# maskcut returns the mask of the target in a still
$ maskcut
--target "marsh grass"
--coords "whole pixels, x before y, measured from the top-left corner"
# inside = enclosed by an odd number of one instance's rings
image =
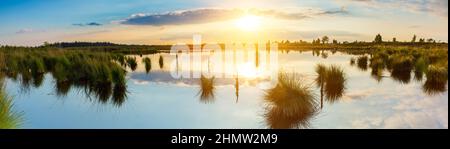
[[[0,129],[12,129],[19,128],[21,125],[23,121],[22,113],[20,112],[15,111],[14,106],[12,99],[4,90],[3,83],[3,81],[0,77]]]
[[[420,57],[422,58],[420,58],[415,62],[414,69],[414,76],[415,80],[420,81],[418,82],[422,81],[423,77],[423,75],[427,70],[427,63],[424,58]]]
[[[413,59],[411,56],[401,55],[393,55],[391,60],[390,61],[391,69],[392,67],[391,73],[391,77],[395,80],[399,82],[404,83],[406,84],[410,82],[411,78],[411,73],[414,67],[414,64]]]
[[[424,92],[430,95],[434,95],[445,92],[447,89],[446,85],[448,84],[448,67],[436,65],[430,65],[427,70],[426,74],[426,78],[427,78],[423,86],[423,88]]]
[[[392,79],[399,83],[406,84],[410,83],[412,72],[414,75],[414,79],[418,82],[423,82],[423,91],[428,94],[432,95],[442,93],[446,91],[446,86],[448,83],[448,77],[447,73],[448,67],[448,48],[425,48],[403,47],[379,47],[369,52],[372,56],[370,60],[370,66],[372,70],[372,75],[377,81],[381,81],[382,75],[382,71],[388,70]],[[425,74],[427,80],[423,81]],[[359,60],[364,58],[358,57],[358,64]],[[362,70],[360,66],[357,66]]]
[[[264,100],[270,104],[266,108],[266,113],[265,115],[267,124],[271,128],[281,129],[286,128],[307,128],[310,126],[309,122],[311,118],[315,115],[318,110],[318,105],[316,101],[315,102],[316,97],[312,92],[311,87],[305,84],[301,76],[297,74],[290,74],[282,72],[278,76],[278,84],[273,88],[268,90],[267,89]]]
[[[72,50],[74,51],[51,49],[25,48],[11,50],[3,50],[0,52],[3,57],[0,64],[3,65],[0,72],[13,80],[19,79],[22,89],[27,90],[31,87],[39,87],[42,83],[46,73],[50,73],[55,81],[55,90],[57,96],[65,96],[71,88],[83,89],[87,96],[93,96],[101,101],[106,101],[116,98],[123,101],[126,97],[126,79],[125,81],[126,71],[119,65],[124,62],[124,57],[120,54],[98,52],[80,51]],[[117,93],[113,93],[113,88],[116,88]],[[111,94],[116,96],[111,96]]]

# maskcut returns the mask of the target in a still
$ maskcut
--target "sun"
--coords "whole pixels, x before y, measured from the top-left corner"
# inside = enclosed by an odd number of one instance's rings
[[[261,17],[252,15],[247,15],[240,18],[235,21],[235,26],[240,29],[244,31],[256,31],[260,28],[261,24]]]

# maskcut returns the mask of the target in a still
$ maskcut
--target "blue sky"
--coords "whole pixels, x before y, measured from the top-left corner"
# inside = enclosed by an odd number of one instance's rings
[[[433,38],[443,41],[448,41],[448,2],[444,0],[325,0],[318,1],[314,0],[297,1],[291,0],[268,1],[244,0],[231,0],[219,2],[202,0],[187,1],[177,0],[55,0],[1,0],[0,5],[0,44],[23,45],[38,45],[46,41],[52,42],[63,41],[106,41],[122,43],[151,44],[182,42],[188,42],[192,34],[201,34],[210,40],[206,41],[231,41],[232,39],[247,40],[259,38],[258,40],[280,40],[284,39],[295,40],[303,39],[308,41],[326,34],[340,40],[372,40],[374,34],[381,33],[388,39],[396,38],[402,40],[408,40],[414,33],[425,38]],[[233,27],[232,22],[250,13],[263,19],[257,26],[259,30],[255,32],[248,32],[238,31],[239,27]],[[234,34],[246,35],[236,38]]]

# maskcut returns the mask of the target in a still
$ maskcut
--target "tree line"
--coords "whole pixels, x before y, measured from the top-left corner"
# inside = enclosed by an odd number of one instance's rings
[[[302,40],[294,41],[292,42],[288,40],[276,41],[276,43],[283,44],[311,44],[315,45],[328,44],[342,44],[367,43],[381,44],[384,43],[407,43],[412,44],[431,43],[446,43],[444,42],[434,40],[436,39],[430,38],[421,38],[417,39],[417,35],[414,35],[410,41],[398,41],[396,37],[392,38],[392,40],[384,40],[384,39],[381,34],[377,34],[372,42],[360,41],[356,40],[352,42],[346,41],[341,42],[335,39],[332,39],[328,36],[324,36],[320,38],[314,39],[310,42]]]

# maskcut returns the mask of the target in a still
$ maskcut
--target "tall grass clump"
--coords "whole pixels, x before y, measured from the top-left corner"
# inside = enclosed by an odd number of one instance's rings
[[[13,81],[20,76],[21,88],[28,89],[32,85],[37,88],[43,83],[45,73],[50,73],[55,81],[55,89],[57,96],[65,96],[71,88],[84,90],[86,95],[95,97],[100,100],[107,101],[111,98],[119,98],[123,101],[126,96],[126,79],[125,81],[126,71],[120,65],[123,61],[124,56],[120,54],[87,51],[54,49],[38,48],[25,48],[21,47],[14,50],[5,50],[0,52],[3,57],[0,63],[3,65],[0,72],[8,77],[12,78]],[[115,91],[119,92],[113,93],[113,87]]]
[[[420,81],[422,81],[423,77],[423,75],[427,70],[427,65],[428,67],[427,63],[424,58],[418,58],[418,61],[417,59],[414,65],[414,76],[415,80]]]
[[[12,100],[10,96],[8,96],[4,90],[2,77],[1,79],[0,77],[0,129],[12,129],[19,128],[22,123],[22,113],[14,110],[14,105]]]
[[[392,69],[391,72],[391,77],[398,81],[402,83],[408,83],[410,82],[412,69],[414,68],[414,62],[412,57],[411,56],[401,55],[394,55],[391,60],[391,64],[390,64]]]
[[[430,65],[427,70],[426,73],[426,78],[427,78],[423,86],[423,88],[424,92],[430,95],[433,95],[445,92],[447,90],[446,86],[448,83],[448,67],[436,65]]]
[[[380,57],[375,56],[370,59],[370,60],[371,74],[372,77],[379,82],[381,81],[383,73],[383,71],[385,68],[385,61]]]
[[[311,87],[305,84],[301,76],[297,74],[290,74],[282,72],[278,76],[278,84],[273,88],[266,91],[265,97],[265,101],[269,103],[267,110],[265,115],[267,124],[271,128],[281,129],[286,128],[308,128],[310,119],[315,115],[318,110],[317,107],[317,103],[315,100],[315,96],[312,92]]]

